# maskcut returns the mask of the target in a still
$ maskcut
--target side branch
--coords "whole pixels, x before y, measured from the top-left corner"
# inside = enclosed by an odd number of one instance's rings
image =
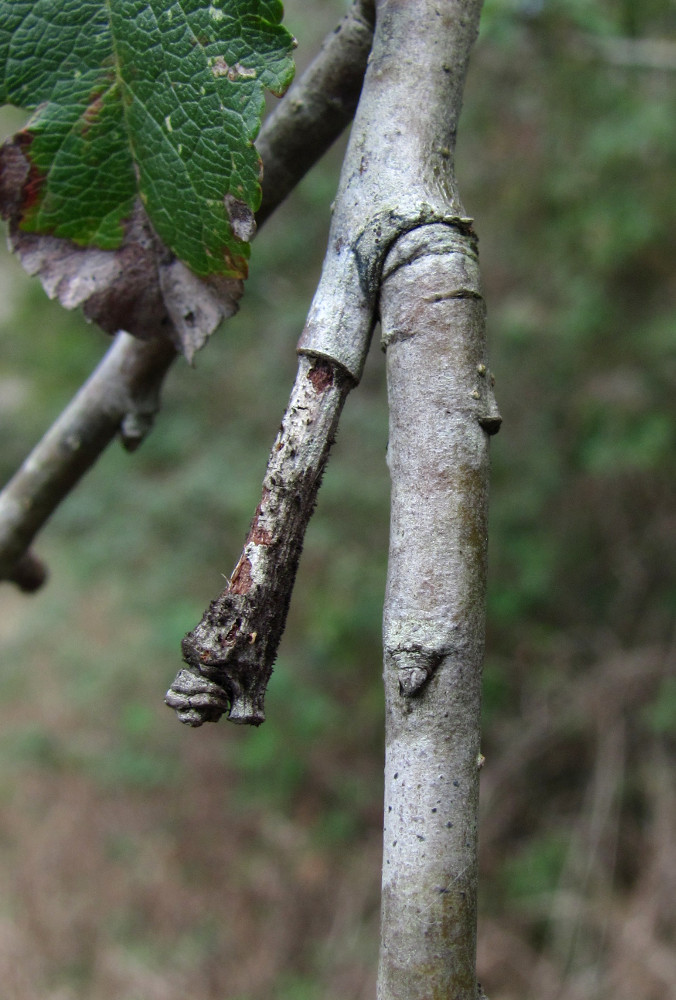
[[[375,15],[374,0],[356,0],[337,27],[325,40],[318,55],[269,116],[256,142],[264,167],[262,203],[256,217],[259,225],[287,195],[327,150],[353,118],[358,101],[372,41]]]
[[[119,430],[125,446],[131,451],[139,444],[150,425],[158,408],[162,381],[175,355],[174,347],[166,340],[141,341],[125,333],[120,333],[99,366],[26,460],[0,495],[0,579],[12,579],[25,589],[37,589],[23,585],[27,565],[36,565],[35,556],[25,553],[34,536]]]
[[[285,624],[306,528],[315,505],[318,490],[345,398],[354,383],[340,367],[324,359],[301,356],[291,399],[270,455],[261,497],[242,554],[224,591],[209,607],[198,626],[183,639],[183,653],[189,668],[180,671],[166,697],[167,704],[176,710],[180,721],[195,727],[220,718],[225,712],[236,723],[259,725],[264,719],[264,695]]]
[[[11,580],[26,591],[37,589],[46,578],[46,570],[28,548],[37,533],[64,498],[118,433],[128,451],[138,446],[149,429],[158,406],[162,381],[177,355],[173,345],[156,341],[143,343],[121,332],[97,368],[0,495],[0,580]],[[357,0],[333,33],[328,37],[319,54],[266,121],[256,143],[265,168],[263,201],[255,219],[260,227],[351,120],[356,107],[371,43],[374,17],[372,0]]]

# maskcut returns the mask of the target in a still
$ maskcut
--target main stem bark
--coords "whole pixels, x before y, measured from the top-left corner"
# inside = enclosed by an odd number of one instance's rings
[[[388,459],[392,483],[390,553],[384,622],[384,673],[386,697],[386,748],[381,960],[378,997],[385,1000],[476,1000],[477,815],[480,755],[480,693],[483,652],[488,472],[488,435],[499,426],[486,361],[483,306],[474,240],[448,226],[429,226],[402,239],[388,259],[381,294],[382,336],[386,350],[390,419]]]
[[[376,182],[398,201],[398,217],[409,221],[391,242],[380,272],[379,309],[387,361],[390,428],[388,459],[392,481],[391,543],[384,623],[384,670],[386,697],[385,807],[379,1000],[476,1000],[477,815],[480,756],[480,690],[484,640],[488,437],[500,427],[486,355],[484,314],[474,234],[459,197],[454,170],[455,141],[470,50],[478,32],[481,0],[382,0],[376,4],[376,36],[352,139],[363,148],[362,171],[381,163]],[[397,180],[407,194],[395,196]]]

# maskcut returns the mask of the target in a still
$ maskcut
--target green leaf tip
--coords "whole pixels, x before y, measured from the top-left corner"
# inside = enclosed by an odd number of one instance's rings
[[[162,242],[198,276],[246,277],[253,216],[261,201],[261,164],[254,146],[264,108],[264,90],[282,94],[293,79],[293,38],[281,24],[282,3],[272,0],[0,0],[0,100],[33,112],[25,130],[16,138],[29,165],[18,205],[20,230],[65,238],[79,245],[112,250],[121,245],[139,199]]]

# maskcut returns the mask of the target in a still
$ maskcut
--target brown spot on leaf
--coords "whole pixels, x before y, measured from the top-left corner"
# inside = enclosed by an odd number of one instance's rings
[[[227,76],[230,68],[223,56],[219,55],[211,61],[211,71],[214,77]]]
[[[92,94],[89,103],[82,116],[82,120],[80,128],[82,136],[86,137],[95,121],[99,116],[103,106],[103,92],[99,92]]]
[[[19,223],[24,213],[39,202],[46,178],[30,160],[28,150],[33,140],[33,135],[25,130],[4,143],[0,149],[0,212],[3,218]]]
[[[211,62],[210,69],[215,78],[226,76],[232,83],[242,79],[255,79],[257,75],[256,69],[243,66],[239,61],[230,66],[222,55],[217,55]]]
[[[329,362],[322,359],[317,359],[307,376],[318,395],[322,393],[333,384],[334,378],[334,371],[332,366]]]
[[[29,175],[29,164],[22,152],[18,143],[9,140],[0,147],[0,212],[5,220],[15,216],[20,205],[22,189]]]
[[[227,276],[242,279],[246,279],[248,275],[248,260],[242,255],[236,254],[232,254],[228,248],[224,248],[223,255],[228,271]]]
[[[242,595],[246,594],[251,588],[253,582],[251,562],[247,556],[243,555],[237,565],[230,581],[229,589],[230,593]]]
[[[45,175],[41,174],[32,162],[30,166],[28,178],[23,187],[21,207],[22,215],[28,210],[39,203],[46,179]]]

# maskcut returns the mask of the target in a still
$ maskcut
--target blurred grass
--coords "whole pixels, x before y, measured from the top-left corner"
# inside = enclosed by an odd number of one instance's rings
[[[192,732],[179,727],[161,700],[179,662],[179,643],[232,569],[257,501],[265,463],[295,371],[294,347],[318,276],[340,156],[336,148],[257,237],[243,309],[198,358],[195,372],[180,362],[170,374],[157,427],[133,457],[114,444],[37,541],[52,570],[50,585],[30,599],[2,587],[0,747],[0,974],[7,1000],[263,1000],[357,1000],[373,996],[377,943],[382,742],[380,631],[388,527],[387,424],[382,358],[375,344],[363,382],[349,399],[306,544],[290,618],[268,694],[266,726],[252,733],[225,725]],[[481,981],[492,999],[655,1000],[676,996],[674,721],[676,574],[676,402],[674,197],[676,138],[673,75],[617,68],[583,54],[579,34],[676,39],[674,12],[659,3],[490,0],[469,81],[458,151],[461,192],[480,233],[492,356],[505,427],[494,443],[482,814]],[[0,263],[0,470],[7,479],[106,349],[107,338],[57,307],[4,255]],[[308,8],[294,0],[287,15],[304,61],[347,4],[327,2]]]

